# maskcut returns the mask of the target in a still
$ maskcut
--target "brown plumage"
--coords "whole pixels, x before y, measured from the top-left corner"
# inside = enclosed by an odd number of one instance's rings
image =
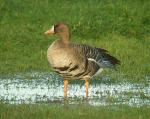
[[[58,39],[53,42],[48,49],[47,54],[48,60],[51,65],[55,71],[61,75],[65,80],[64,81],[65,88],[64,91],[67,91],[67,89],[68,79],[81,79],[86,80],[86,86],[88,86],[88,81],[90,79],[100,71],[102,71],[103,68],[114,68],[117,66],[116,65],[120,64],[120,61],[114,57],[109,54],[107,50],[99,48],[92,47],[87,45],[77,44],[72,44],[70,41],[70,36],[69,29],[66,24],[60,23],[56,25],[55,25],[49,30],[45,32],[46,35],[51,34],[56,34],[58,37]],[[86,89],[86,96],[88,96],[88,87]],[[67,92],[65,92],[64,94],[65,98],[67,96]]]

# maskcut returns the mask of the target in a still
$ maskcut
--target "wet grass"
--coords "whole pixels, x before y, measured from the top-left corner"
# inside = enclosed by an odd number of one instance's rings
[[[106,71],[101,75],[108,75],[114,79],[119,76],[124,76],[126,80],[140,81],[144,81],[146,76],[150,76],[150,65],[149,61],[150,57],[149,53],[150,49],[150,16],[149,12],[150,8],[150,1],[144,0],[145,1],[138,0],[134,1],[126,0],[128,1],[119,0],[115,1],[111,0],[110,1],[100,0],[102,1],[96,0],[97,1],[88,0],[86,1],[82,0],[74,2],[75,1],[47,0],[42,1],[38,0],[34,1],[26,0],[27,1],[13,0],[6,1],[4,0],[0,0],[0,67],[0,74],[5,74],[12,73],[38,71],[47,72],[51,71],[46,56],[46,52],[48,47],[52,42],[55,38],[54,37],[48,38],[43,36],[43,32],[48,29],[51,25],[56,23],[60,21],[65,22],[69,25],[71,29],[73,42],[80,43],[84,43],[88,44],[92,46],[101,47],[107,49],[112,54],[122,61],[121,65],[117,71]]]
[[[0,118],[3,119],[22,119],[26,118],[31,119],[67,119],[91,119],[149,119],[150,107],[144,106],[139,108],[131,107],[123,105],[117,106],[96,107],[85,105],[55,105],[51,104],[47,105],[42,104],[38,105],[28,105],[24,104],[20,105],[16,105],[0,104]]]
[[[89,96],[88,101],[85,97],[85,88],[84,81],[69,81],[68,92],[68,104],[81,104],[88,103],[89,105],[98,106],[116,105],[125,104],[130,106],[139,107],[145,105],[150,105],[150,92],[149,94],[150,87],[150,83],[143,83],[119,82],[114,82],[110,81],[110,77],[109,79],[102,77],[102,79],[94,79],[90,81],[89,92]],[[20,104],[24,103],[26,104],[43,103],[47,104],[51,103],[55,103],[64,104],[63,99],[64,101],[63,92],[63,79],[54,73],[45,73],[33,72],[35,73],[19,74],[8,77],[0,77],[0,101],[4,102],[5,103],[16,104]]]

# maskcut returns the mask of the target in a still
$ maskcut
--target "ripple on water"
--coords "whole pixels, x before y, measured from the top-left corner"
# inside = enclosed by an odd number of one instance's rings
[[[1,77],[0,78],[0,99],[1,101],[13,104],[28,103],[63,103],[64,98],[63,97],[63,81],[59,76],[54,73],[45,73],[33,72],[35,73],[18,74],[13,76]],[[135,83],[130,83],[126,82],[122,83],[108,83],[98,82],[98,80],[95,81],[93,80],[89,87],[89,98],[87,99],[84,98],[85,92],[84,82],[82,81],[77,81],[77,83],[70,83],[68,89],[69,102],[70,104],[83,103],[88,103],[91,105],[109,105],[126,104],[131,106],[135,106],[150,105],[150,81],[148,85],[147,85]]]

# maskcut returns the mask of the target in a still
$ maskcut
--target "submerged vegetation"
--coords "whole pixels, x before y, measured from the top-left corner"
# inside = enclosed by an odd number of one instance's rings
[[[106,77],[103,76],[100,80],[94,79],[90,81],[89,92],[89,97],[87,100],[85,97],[85,90],[84,81],[73,81],[69,82],[68,91],[68,104],[82,104],[86,103],[87,105],[98,106],[117,105],[124,104],[130,106],[137,107],[146,106],[144,105],[150,106],[150,82],[148,83],[133,83],[117,81],[118,82],[113,82]],[[31,73],[26,73],[14,75],[15,76],[0,77],[0,100],[4,102],[4,103],[17,104],[23,104],[21,103],[29,104],[42,103],[42,102],[46,104],[53,103],[57,103],[64,104],[63,84],[63,80],[59,76],[54,73],[45,73],[33,72]]]

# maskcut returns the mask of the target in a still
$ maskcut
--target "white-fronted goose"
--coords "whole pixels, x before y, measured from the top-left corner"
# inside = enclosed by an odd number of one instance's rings
[[[68,81],[70,79],[80,79],[85,80],[86,92],[86,98],[88,95],[88,91],[89,79],[90,79],[95,75],[103,70],[103,68],[115,68],[116,65],[120,64],[120,61],[114,57],[108,54],[108,51],[100,48],[97,48],[86,45],[78,44],[73,44],[70,42],[70,38],[69,29],[66,24],[60,23],[53,26],[52,27],[52,28],[45,32],[45,35],[56,34],[58,37],[58,39],[53,42],[48,49],[47,54],[47,56],[48,60],[55,72],[59,73],[64,79],[64,97],[67,97],[67,93]]]

